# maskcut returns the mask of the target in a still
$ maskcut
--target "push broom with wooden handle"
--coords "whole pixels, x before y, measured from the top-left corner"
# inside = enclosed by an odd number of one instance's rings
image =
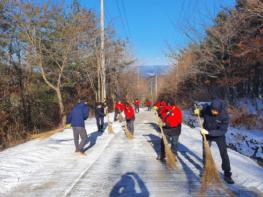
[[[164,141],[165,155],[167,159],[167,163],[168,167],[170,167],[172,169],[176,168],[177,169],[178,169],[176,157],[172,151],[170,147],[167,139],[164,133],[162,126],[162,121],[159,117],[156,111],[155,114],[157,119],[157,123],[160,129],[163,140]]]
[[[108,106],[106,109],[108,124],[108,132],[109,134],[113,134],[114,133],[113,128],[113,122],[110,121],[110,115],[109,117]]]
[[[118,117],[119,121],[123,124],[122,125],[124,132],[128,139],[133,139],[134,137],[132,133],[128,130],[127,126],[124,121],[124,119],[121,113],[119,113]]]
[[[233,195],[230,191],[225,188],[222,182],[217,169],[214,161],[212,155],[210,147],[205,134],[201,133],[203,138],[203,143],[205,159],[204,166],[204,173],[202,177],[201,184],[200,194],[203,195],[207,192],[208,188],[209,187],[214,185],[221,188],[227,193],[231,196],[233,196]],[[204,129],[203,126],[200,116],[199,112],[197,115],[199,124],[201,129]]]

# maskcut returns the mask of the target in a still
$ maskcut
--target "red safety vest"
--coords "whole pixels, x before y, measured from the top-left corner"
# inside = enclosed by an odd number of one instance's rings
[[[116,109],[122,112],[124,109],[124,104],[120,102],[117,102],[115,105],[115,109]]]
[[[161,115],[162,119],[166,126],[171,127],[176,127],[180,124],[182,123],[182,112],[180,108],[176,106],[166,106],[164,107],[163,108],[162,113]]]
[[[124,113],[127,120],[130,120],[135,118],[135,112],[132,106],[128,105],[126,105],[124,109]]]

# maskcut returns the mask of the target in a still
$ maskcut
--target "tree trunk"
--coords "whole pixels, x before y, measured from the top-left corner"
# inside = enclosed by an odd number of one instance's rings
[[[60,88],[57,88],[56,91],[58,101],[60,113],[61,123],[60,121],[60,126],[64,126],[66,123],[66,116],[64,110],[64,106],[62,97]]]

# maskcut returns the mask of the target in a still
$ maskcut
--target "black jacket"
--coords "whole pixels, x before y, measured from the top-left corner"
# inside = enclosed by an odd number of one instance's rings
[[[104,108],[103,104],[98,104],[96,105],[95,106],[95,116],[98,117],[104,117],[105,116],[104,112]]]
[[[213,100],[211,104],[205,107],[204,108],[201,112],[201,115],[204,119],[203,127],[209,132],[208,136],[224,136],[227,131],[229,123],[229,117],[225,109],[225,107],[222,101],[220,100]],[[211,110],[214,109],[218,111],[219,113],[220,114],[216,116],[212,115]]]

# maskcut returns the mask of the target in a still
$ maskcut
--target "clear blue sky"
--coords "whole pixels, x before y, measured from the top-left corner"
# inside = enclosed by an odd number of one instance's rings
[[[169,52],[169,48],[171,47],[176,50],[178,50],[188,45],[191,40],[199,40],[203,35],[205,27],[213,23],[213,19],[222,8],[230,8],[235,6],[235,0],[105,0],[105,17],[106,23],[111,24],[116,28],[118,36],[122,38],[128,38],[131,44],[132,52],[139,61],[139,64],[148,65],[164,65],[169,64],[169,62],[165,55]],[[99,13],[100,0],[79,0],[80,4],[85,7],[94,10]],[[68,6],[71,0],[65,0]],[[186,31],[190,36],[186,36]]]

